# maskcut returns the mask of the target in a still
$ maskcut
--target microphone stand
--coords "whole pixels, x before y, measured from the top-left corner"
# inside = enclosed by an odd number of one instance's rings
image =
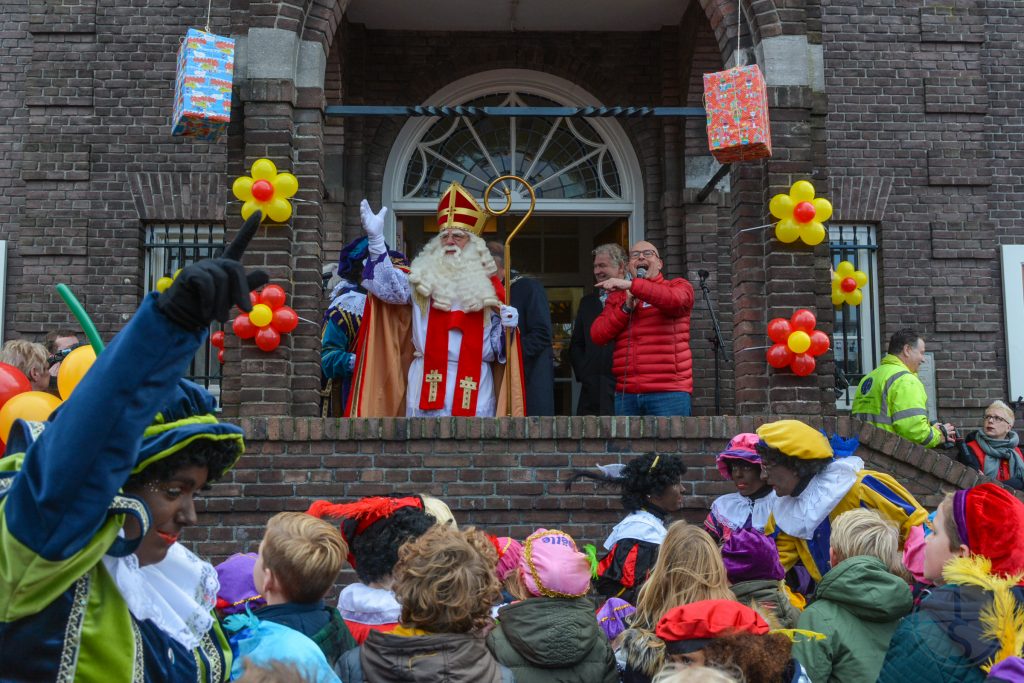
[[[710,290],[707,284],[708,271],[698,271],[703,298],[712,322],[714,334],[709,340],[715,349],[714,360],[715,388],[715,413],[720,416],[721,410],[720,366],[719,355],[725,362],[729,362],[729,355],[726,350],[718,319],[710,299]]]

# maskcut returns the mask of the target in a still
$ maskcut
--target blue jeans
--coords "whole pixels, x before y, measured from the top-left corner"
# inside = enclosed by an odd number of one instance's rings
[[[637,394],[625,393],[616,393],[614,399],[616,416],[691,416],[691,394],[687,392],[654,392]]]

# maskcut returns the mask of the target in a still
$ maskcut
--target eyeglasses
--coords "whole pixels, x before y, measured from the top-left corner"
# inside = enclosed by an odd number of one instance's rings
[[[987,414],[983,417],[985,421],[994,420],[1001,423],[1012,426],[1013,423],[998,415]]]
[[[630,258],[634,260],[641,258],[641,257],[646,258],[657,257],[658,255],[656,251],[651,249],[646,250],[630,252]]]
[[[47,364],[51,367],[56,364],[61,362],[74,350],[85,344],[85,342],[80,342],[70,347],[59,351],[47,357]]]

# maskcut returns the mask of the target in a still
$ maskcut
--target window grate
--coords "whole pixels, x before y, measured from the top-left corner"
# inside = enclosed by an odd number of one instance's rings
[[[864,299],[860,305],[851,307],[845,304],[836,311],[832,342],[836,369],[836,380],[837,410],[849,410],[859,382],[879,364],[881,355],[881,337],[879,313],[879,296],[877,258],[878,247],[875,227],[867,225],[831,224],[829,228],[831,262],[834,269],[841,261],[849,261],[856,269],[864,272],[868,278],[868,283],[863,290]]]
[[[182,224],[167,223],[147,225],[145,233],[144,250],[144,290],[146,294],[157,289],[157,281],[162,277],[172,277],[180,269],[202,259],[219,255],[225,246],[223,226],[214,224]],[[221,379],[221,368],[216,356],[217,350],[208,343],[198,350],[185,377],[207,388],[219,403]],[[215,323],[210,331],[223,329],[222,325]]]

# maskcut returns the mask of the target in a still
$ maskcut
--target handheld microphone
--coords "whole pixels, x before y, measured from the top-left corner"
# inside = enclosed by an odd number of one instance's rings
[[[637,268],[636,275],[637,279],[643,279],[645,278],[647,273],[647,269],[643,267],[639,267],[641,268]]]
[[[701,280],[708,279],[709,275],[709,271],[701,269],[702,270],[698,270],[698,274]]]

